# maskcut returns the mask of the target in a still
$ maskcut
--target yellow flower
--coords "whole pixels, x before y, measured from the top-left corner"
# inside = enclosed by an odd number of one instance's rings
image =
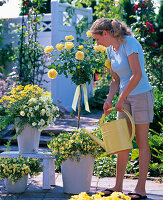
[[[55,79],[56,78],[58,73],[57,72],[55,69],[50,69],[48,72],[48,77],[52,79]]]
[[[79,47],[78,47],[80,50],[83,49],[83,45],[79,45]]]
[[[87,37],[92,37],[92,35],[90,31],[88,30],[86,33]]]
[[[45,46],[44,52],[47,53],[52,52],[54,48],[52,47],[54,46],[47,46],[46,48]]]
[[[56,47],[58,51],[62,50],[64,46],[64,45],[60,43],[61,44],[57,44]]]
[[[74,46],[75,45],[71,42],[66,42],[65,44],[65,48],[68,50],[72,49]]]
[[[107,48],[104,46],[102,46],[102,50],[100,51],[107,52]]]
[[[105,61],[105,65],[107,68],[111,68],[111,64],[109,60],[107,60]]]
[[[78,51],[75,55],[75,58],[78,60],[82,60],[84,57],[84,53],[82,51]]]
[[[104,51],[104,47],[101,45],[95,45],[94,48],[95,51],[99,52],[100,51]]]
[[[74,38],[71,34],[70,36],[66,36],[65,39],[68,40],[73,40]]]

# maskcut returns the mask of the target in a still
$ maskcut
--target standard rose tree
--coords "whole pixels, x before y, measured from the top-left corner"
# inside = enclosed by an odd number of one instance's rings
[[[50,70],[48,74],[50,78],[56,78],[57,72],[59,75],[63,73],[67,79],[69,74],[70,76],[71,74],[71,79],[73,83],[75,83],[77,87],[72,105],[73,110],[77,111],[76,110],[76,105],[79,98],[78,115],[78,129],[79,127],[79,123],[81,107],[81,102],[82,96],[81,87],[83,87],[84,95],[84,99],[85,109],[89,112],[90,112],[88,103],[86,83],[90,83],[93,78],[95,71],[99,71],[100,72],[104,66],[105,65],[106,67],[110,67],[109,62],[108,60],[106,64],[105,62],[107,58],[106,49],[104,46],[98,45],[94,45],[92,36],[90,32],[91,31],[87,31],[87,37],[86,41],[81,44],[75,45],[74,44],[74,38],[72,35],[66,36],[64,41],[62,40],[60,44],[59,42],[56,46],[56,50],[54,50],[53,46],[48,46],[45,48],[45,52],[49,57],[52,62],[51,63],[48,67]]]

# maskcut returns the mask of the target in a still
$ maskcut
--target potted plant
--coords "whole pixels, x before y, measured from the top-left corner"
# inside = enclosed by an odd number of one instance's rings
[[[55,50],[53,46],[48,46],[45,48],[45,52],[49,57],[52,61],[48,68],[56,70],[59,74],[64,74],[66,78],[70,75],[71,75],[71,79],[73,83],[75,83],[77,87],[72,105],[73,110],[77,111],[76,110],[76,106],[79,98],[78,109],[78,119],[77,128],[79,128],[79,124],[81,108],[81,104],[82,94],[81,87],[83,87],[84,98],[85,110],[89,112],[89,107],[88,103],[86,83],[90,83],[93,78],[95,71],[102,71],[102,69],[104,65],[107,58],[106,49],[106,47],[99,45],[94,45],[92,36],[90,32],[91,31],[87,31],[87,39],[83,42],[79,44],[75,45],[74,37],[71,35],[65,37],[65,40],[63,40],[59,43],[56,45],[56,49]],[[109,66],[107,62],[107,66],[111,67]]]
[[[51,150],[53,155],[54,153],[55,155],[56,165],[61,165],[61,169],[63,181],[64,191],[66,193],[77,194],[81,192],[88,192],[90,188],[91,180],[93,172],[94,160],[95,157],[100,153],[101,149],[101,147],[87,135],[84,129],[79,130],[75,128],[74,133],[70,132],[71,133],[67,132],[60,133],[59,137],[55,137],[49,142],[48,146]]]
[[[38,150],[40,135],[41,131],[49,126],[53,125],[54,122],[59,113],[58,107],[54,105],[51,98],[47,96],[45,92],[41,88],[36,85],[28,85],[24,86],[20,85],[11,90],[7,95],[3,96],[0,100],[0,111],[2,110],[8,115],[8,119],[10,123],[14,122],[16,130],[16,133],[13,138],[17,138],[18,140],[19,153],[30,153],[37,152]],[[8,147],[11,141],[9,140]]]
[[[32,177],[37,175],[41,172],[43,171],[43,167],[40,162],[39,159],[25,158],[20,155],[20,156],[16,158],[8,157],[1,157],[0,160],[0,180],[4,179],[6,188],[9,193],[19,193],[24,192],[27,186],[28,174]]]

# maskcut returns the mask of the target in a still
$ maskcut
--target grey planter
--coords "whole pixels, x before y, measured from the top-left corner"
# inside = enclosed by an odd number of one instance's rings
[[[94,160],[93,156],[89,155],[87,156],[81,156],[80,162],[69,160],[71,159],[68,159],[62,164],[61,169],[62,176],[63,182],[64,191],[65,193],[74,194],[78,194],[82,192],[89,192],[91,183],[92,176],[93,174]]]
[[[40,131],[37,129],[28,124],[27,123],[24,127],[24,128],[20,135],[19,134],[17,138],[18,144],[19,153],[34,153],[38,152],[39,147],[40,135]],[[18,129],[20,128],[16,128],[16,131],[20,130]]]
[[[5,186],[8,193],[20,193],[24,192],[27,187],[27,185],[28,175],[24,175],[22,179],[18,180],[16,183],[12,184],[12,181],[9,179],[10,180],[6,179],[4,180]]]

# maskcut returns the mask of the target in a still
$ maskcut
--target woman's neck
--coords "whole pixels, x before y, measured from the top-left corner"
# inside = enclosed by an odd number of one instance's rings
[[[115,38],[116,39],[113,39],[112,45],[115,52],[117,52],[118,51],[120,46],[120,42]]]

